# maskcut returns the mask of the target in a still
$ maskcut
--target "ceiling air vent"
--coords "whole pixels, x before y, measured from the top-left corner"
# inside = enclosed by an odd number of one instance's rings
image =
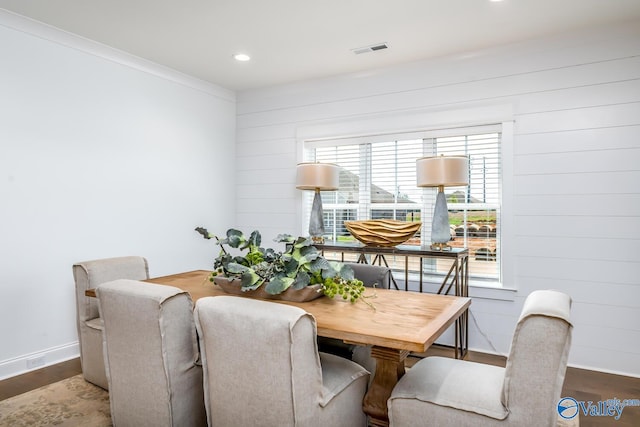
[[[354,54],[360,54],[377,51],[387,49],[388,47],[389,46],[385,43],[379,43],[373,45],[351,49]]]

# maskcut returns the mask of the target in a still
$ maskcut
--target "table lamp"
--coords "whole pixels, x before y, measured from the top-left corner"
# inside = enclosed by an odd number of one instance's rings
[[[324,239],[324,227],[322,201],[320,195],[320,191],[328,191],[337,190],[339,186],[339,166],[334,164],[324,163],[301,163],[297,165],[296,175],[296,188],[303,190],[311,190],[315,191],[309,224],[309,233],[314,243],[323,243]]]
[[[437,187],[438,190],[432,223],[431,240],[431,250],[452,250],[448,243],[451,238],[451,235],[446,197],[444,193],[444,187],[449,186],[459,186],[468,185],[469,181],[469,159],[465,156],[438,156],[434,157],[424,157],[416,160],[416,175],[418,187]]]

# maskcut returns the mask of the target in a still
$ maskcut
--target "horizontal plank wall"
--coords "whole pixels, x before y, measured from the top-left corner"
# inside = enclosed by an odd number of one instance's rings
[[[233,186],[235,151],[235,93],[58,30],[0,10],[0,203],[0,379],[78,356],[75,296],[72,263],[113,256],[140,255],[148,259],[152,276],[210,267],[217,248],[193,231],[197,225],[233,226],[235,199]]]
[[[510,250],[512,278],[504,285],[517,291],[506,298],[475,298],[472,305],[471,348],[507,354],[513,330],[525,297],[533,290],[551,288],[569,293],[573,299],[574,338],[569,363],[575,366],[640,376],[640,225],[640,22],[632,22],[612,27],[596,29],[430,61],[409,64],[405,66],[239,93],[237,99],[236,187],[237,223],[244,230],[260,229],[265,243],[280,233],[302,234],[300,215],[301,194],[295,187],[295,165],[299,158],[299,132],[311,129],[343,129],[346,122],[373,120],[381,130],[388,119],[414,115],[508,106],[514,122],[513,143],[505,160],[505,178],[512,187],[510,223],[512,229],[504,243]]]

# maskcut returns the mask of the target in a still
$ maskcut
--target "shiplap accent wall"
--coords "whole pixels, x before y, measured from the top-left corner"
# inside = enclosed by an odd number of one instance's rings
[[[237,99],[237,226],[244,230],[261,229],[266,244],[279,233],[301,234],[301,192],[295,189],[295,165],[300,159],[300,132],[308,136],[311,129],[346,129],[351,122],[369,120],[382,130],[386,123],[398,123],[397,117],[509,106],[514,123],[513,146],[506,151],[504,179],[511,185],[511,213],[506,219],[511,228],[503,243],[510,252],[511,280],[504,285],[517,291],[499,298],[478,297],[473,300],[470,344],[472,349],[491,352],[493,347],[477,328],[483,332],[500,353],[506,354],[524,298],[533,290],[551,288],[569,293],[573,299],[574,331],[570,365],[640,376],[640,243],[640,43],[640,22],[632,23],[571,34],[392,68],[239,93]],[[425,123],[426,128],[447,123]]]

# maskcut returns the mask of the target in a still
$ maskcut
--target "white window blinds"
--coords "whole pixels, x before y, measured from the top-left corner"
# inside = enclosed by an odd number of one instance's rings
[[[339,191],[322,193],[326,233],[325,239],[336,241],[349,241],[354,239],[344,226],[344,221],[360,219],[372,219],[387,218],[408,221],[423,221],[422,230],[406,244],[429,246],[430,240],[431,220],[435,201],[436,189],[416,187],[416,159],[424,156],[441,155],[467,155],[470,160],[470,185],[463,187],[445,187],[448,204],[452,237],[451,246],[469,248],[470,254],[469,274],[472,278],[499,281],[500,237],[500,127],[496,125],[462,129],[449,129],[403,135],[366,137],[307,143],[305,153],[306,161],[337,163],[341,168]],[[308,219],[311,203],[311,197],[307,195],[303,217]],[[421,266],[438,273],[438,266],[434,264]]]

